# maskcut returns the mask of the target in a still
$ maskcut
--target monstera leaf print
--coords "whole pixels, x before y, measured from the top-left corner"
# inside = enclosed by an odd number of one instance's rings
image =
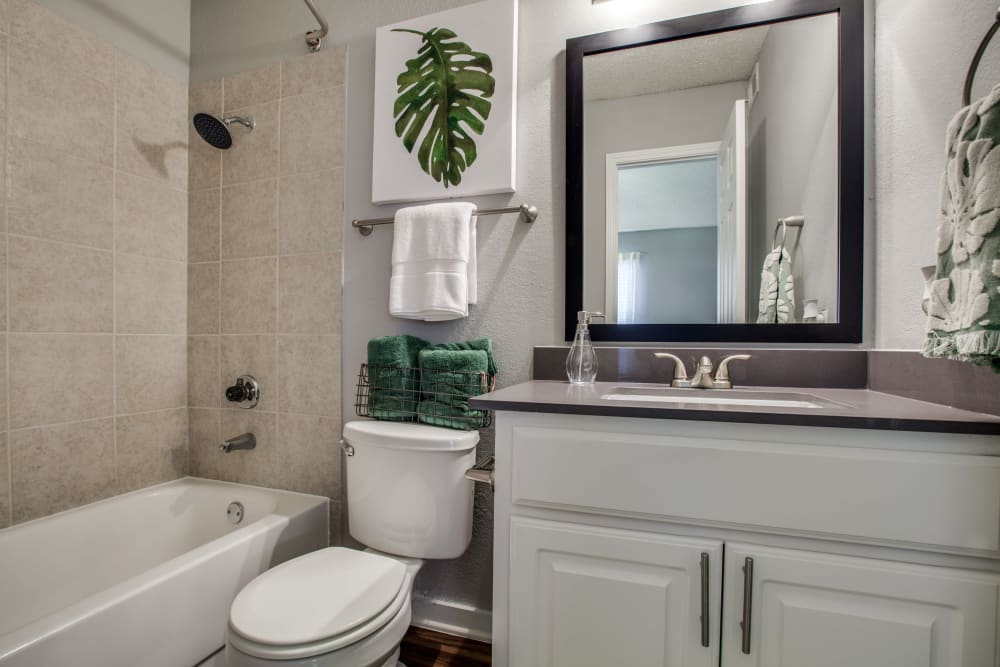
[[[937,280],[931,285],[931,299],[928,310],[930,317],[930,329],[942,332],[952,332],[969,328],[988,312],[990,303],[990,296],[984,292],[985,283],[977,271],[965,269],[954,269],[948,278]]]
[[[466,44],[458,40],[455,32],[446,28],[434,28],[426,32],[400,28],[393,31],[419,35],[422,39],[416,58],[406,61],[406,70],[397,77],[397,98],[394,105],[395,131],[409,154],[419,144],[417,158],[422,170],[446,188],[459,185],[464,171],[477,159],[477,147],[472,135],[482,135],[492,107],[489,98],[493,95],[495,84],[492,61],[489,55],[474,51]]]

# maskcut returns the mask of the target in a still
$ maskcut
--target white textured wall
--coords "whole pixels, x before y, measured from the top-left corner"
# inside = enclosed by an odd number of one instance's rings
[[[876,346],[881,349],[917,349],[922,345],[925,321],[920,306],[923,285],[919,267],[935,263],[936,213],[939,209],[939,185],[944,166],[944,132],[947,124],[960,107],[961,92],[970,59],[997,11],[997,0],[878,0],[876,7],[876,232],[877,243],[876,300]],[[973,96],[980,96],[1000,80],[1000,39],[995,39],[983,61]]]

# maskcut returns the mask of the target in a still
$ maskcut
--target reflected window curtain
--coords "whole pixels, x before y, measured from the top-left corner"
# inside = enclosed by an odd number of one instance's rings
[[[618,273],[617,322],[621,324],[629,324],[636,323],[637,313],[637,307],[636,298],[637,294],[641,252],[628,252],[618,254]]]

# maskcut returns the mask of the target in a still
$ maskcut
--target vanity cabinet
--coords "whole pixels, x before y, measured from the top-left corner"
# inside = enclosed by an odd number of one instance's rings
[[[580,667],[585,665],[671,666],[709,667],[718,664],[722,542],[518,518],[511,520],[510,549],[510,602],[511,608],[510,665],[546,665],[550,667]]]
[[[843,667],[1000,667],[1000,438],[983,436],[497,412],[494,580],[494,665],[518,667],[603,667],[616,664],[640,667]]]
[[[775,666],[836,667],[868,665],[882,667],[991,667],[996,664],[998,577],[948,568],[922,566],[777,548],[728,543],[726,547],[722,667],[770,667]],[[743,633],[744,608],[750,621],[748,636]]]

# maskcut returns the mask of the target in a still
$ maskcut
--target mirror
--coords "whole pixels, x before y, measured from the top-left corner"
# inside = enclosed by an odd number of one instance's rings
[[[861,338],[863,115],[862,9],[856,0],[797,0],[766,3],[570,40],[567,44],[567,337],[571,337],[578,309],[605,312],[606,323],[592,328],[595,340],[698,341],[858,342]]]

